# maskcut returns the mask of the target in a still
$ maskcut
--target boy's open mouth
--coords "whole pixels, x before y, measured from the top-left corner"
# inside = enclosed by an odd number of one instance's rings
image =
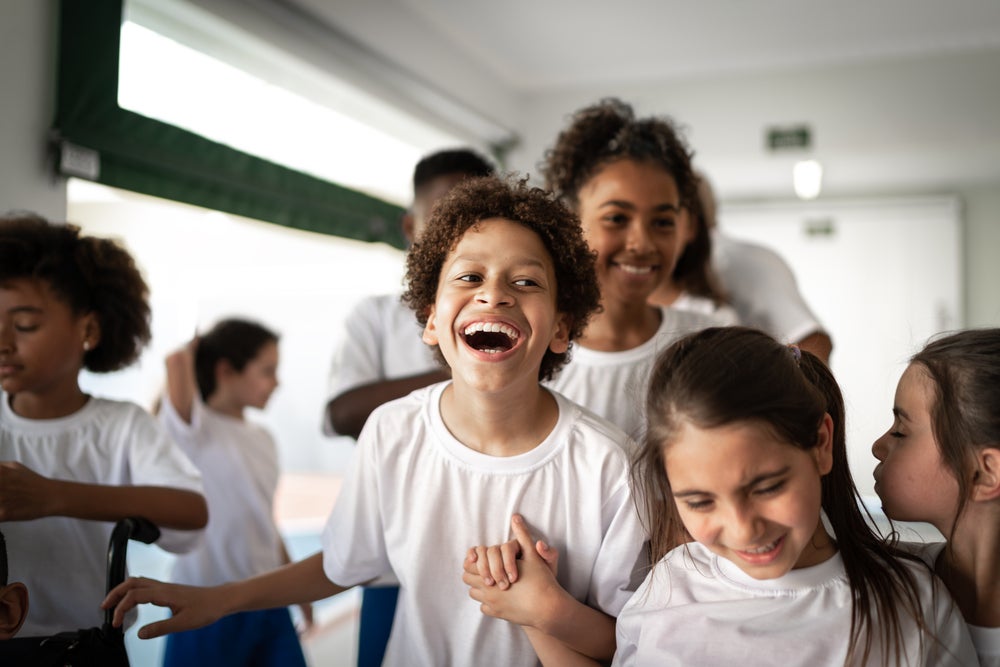
[[[476,322],[467,326],[462,333],[466,344],[478,351],[493,354],[505,352],[513,348],[521,335],[513,326],[497,322]]]

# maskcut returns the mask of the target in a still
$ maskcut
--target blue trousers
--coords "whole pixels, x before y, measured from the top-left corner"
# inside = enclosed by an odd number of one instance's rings
[[[307,667],[299,639],[287,607],[233,614],[203,628],[167,635],[163,665],[167,667]]]
[[[358,667],[381,667],[384,654],[391,630],[399,591],[398,586],[363,587],[359,624]]]

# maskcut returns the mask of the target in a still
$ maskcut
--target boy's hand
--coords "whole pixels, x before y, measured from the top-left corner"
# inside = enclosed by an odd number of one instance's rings
[[[209,625],[225,615],[221,602],[224,596],[218,587],[199,587],[164,583],[156,580],[138,577],[131,577],[111,590],[101,605],[102,609],[114,608],[112,626],[121,627],[125,614],[139,604],[149,603],[170,609],[172,614],[170,618],[143,626],[138,632],[139,639],[149,639],[180,631],[195,629]]]
[[[544,631],[548,625],[549,612],[557,602],[559,597],[567,595],[555,579],[558,561],[558,552],[541,541],[534,542],[521,515],[514,515],[511,526],[515,537],[513,541],[495,547],[470,549],[465,562],[464,583],[470,587],[469,596],[481,604],[481,612],[488,616],[501,618],[513,623],[534,627]],[[517,586],[488,584],[485,577],[480,573],[480,552],[487,563],[486,571],[493,581],[512,580],[518,582]],[[516,558],[516,554],[521,554],[519,570],[511,565]]]
[[[0,521],[17,521],[30,520],[53,515],[52,503],[56,496],[56,482],[40,475],[18,462],[12,461],[0,462]]]
[[[497,585],[503,590],[518,580],[517,560],[521,558],[522,548],[517,536],[518,530],[522,532],[527,544],[532,545],[532,539],[525,526],[522,515],[515,514],[512,518],[512,527],[515,532],[515,538],[505,543],[488,547],[479,546],[470,548],[464,563],[465,572],[472,575],[478,574],[482,579],[482,583],[487,586]],[[558,560],[558,551],[550,547],[540,539],[532,547],[548,565],[553,575],[557,574]]]

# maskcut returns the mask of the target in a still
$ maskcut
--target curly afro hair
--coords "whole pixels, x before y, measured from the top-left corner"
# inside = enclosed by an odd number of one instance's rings
[[[595,257],[584,239],[578,218],[548,191],[527,186],[527,179],[484,177],[464,181],[451,190],[437,205],[421,238],[408,253],[406,278],[408,287],[402,298],[415,310],[421,325],[426,325],[429,311],[435,300],[441,272],[448,256],[469,229],[490,218],[503,218],[523,225],[539,236],[552,259],[557,288],[556,309],[569,318],[569,339],[573,340],[581,335],[590,317],[599,307],[600,296],[594,267]],[[539,371],[539,381],[548,380],[569,360],[569,353],[556,354],[549,350],[543,358]]]
[[[31,213],[16,213],[0,216],[0,283],[18,279],[27,279],[45,282],[76,316],[95,312],[100,328],[100,343],[83,355],[83,367],[94,372],[110,372],[124,368],[136,360],[142,349],[150,340],[150,311],[147,286],[130,254],[117,243],[109,239],[81,235],[79,227],[68,224],[55,224]]]

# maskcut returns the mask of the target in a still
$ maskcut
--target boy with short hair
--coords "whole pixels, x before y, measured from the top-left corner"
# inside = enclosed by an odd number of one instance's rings
[[[361,434],[354,463],[326,526],[321,554],[258,577],[209,589],[181,587],[140,579],[130,580],[110,593],[104,606],[116,606],[115,622],[138,603],[150,602],[171,607],[174,617],[140,629],[143,638],[205,624],[224,614],[321,598],[395,570],[401,584],[399,604],[386,656],[387,665],[537,665],[533,639],[516,625],[480,613],[462,581],[463,561],[469,546],[505,540],[512,514],[521,514],[537,536],[563,554],[556,579],[566,594],[559,599],[559,614],[571,632],[557,637],[578,649],[608,659],[613,651],[613,617],[628,598],[631,569],[644,539],[630,495],[624,432],[539,384],[565,362],[570,341],[580,333],[600,300],[592,258],[575,216],[540,189],[487,177],[459,184],[438,206],[427,229],[409,253],[406,301],[417,311],[427,343],[436,347],[451,368],[453,380],[423,389],[376,409]]]

